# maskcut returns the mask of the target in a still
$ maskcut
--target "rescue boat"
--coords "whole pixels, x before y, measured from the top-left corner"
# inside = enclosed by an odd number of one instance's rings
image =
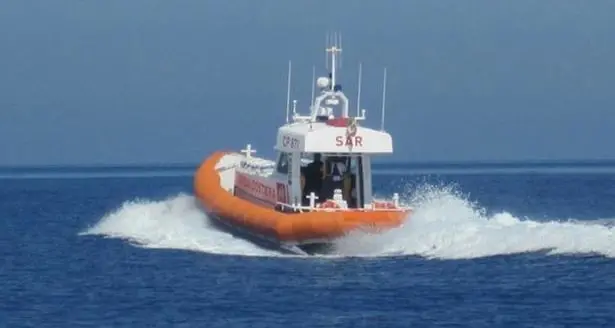
[[[376,200],[373,194],[371,162],[372,156],[393,154],[392,136],[382,128],[378,130],[364,126],[360,122],[365,121],[365,108],[359,116],[361,85],[361,65],[359,71],[356,116],[349,116],[349,101],[336,79],[338,56],[342,52],[341,39],[336,38],[326,48],[328,76],[316,79],[313,72],[312,98],[309,115],[303,116],[297,113],[297,102],[293,101],[292,120],[289,120],[290,105],[291,62],[289,61],[286,123],[278,128],[275,148],[277,157],[275,161],[255,156],[250,143],[241,151],[219,151],[212,154],[201,163],[194,176],[194,193],[203,209],[219,227],[264,246],[301,254],[327,253],[334,250],[335,240],[357,229],[374,233],[400,226],[411,214],[412,208],[400,205],[398,192],[387,200]],[[386,67],[384,71],[382,119],[383,123],[386,88]],[[314,87],[318,87],[320,93],[314,97]]]

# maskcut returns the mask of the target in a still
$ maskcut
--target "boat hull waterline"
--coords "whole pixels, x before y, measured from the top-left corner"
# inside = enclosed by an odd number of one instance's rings
[[[356,209],[333,211],[316,211],[296,213],[284,213],[273,208],[264,206],[233,195],[234,183],[224,186],[222,182],[220,165],[224,157],[235,153],[219,151],[204,160],[196,172],[194,179],[194,189],[196,197],[208,215],[230,231],[241,234],[251,240],[258,239],[271,247],[278,248],[294,253],[304,253],[325,252],[331,248],[326,246],[352,231],[359,230],[371,232],[378,232],[400,226],[409,215],[410,210],[372,210]],[[234,174],[235,167],[230,174]]]

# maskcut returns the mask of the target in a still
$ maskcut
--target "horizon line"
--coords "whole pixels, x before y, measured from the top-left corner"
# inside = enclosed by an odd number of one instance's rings
[[[615,158],[611,159],[563,159],[555,160],[539,159],[517,160],[435,160],[431,161],[427,160],[417,161],[405,160],[375,161],[371,162],[373,167],[397,167],[401,166],[414,167],[461,167],[492,166],[496,167],[509,166],[580,166],[611,165],[615,166]],[[29,169],[118,169],[145,168],[180,169],[197,168],[201,162],[145,162],[143,163],[106,163],[44,164],[18,164],[16,165],[0,164],[0,170],[7,170],[16,169],[20,170]]]

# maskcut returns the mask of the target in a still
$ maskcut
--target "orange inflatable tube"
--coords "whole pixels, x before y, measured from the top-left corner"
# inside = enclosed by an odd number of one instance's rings
[[[298,242],[319,239],[329,239],[339,237],[354,229],[364,226],[368,226],[372,228],[390,228],[400,225],[408,214],[408,211],[381,210],[377,211],[353,211],[323,212],[283,213],[270,208],[260,206],[233,195],[222,187],[220,183],[220,177],[216,169],[217,164],[227,152],[216,152],[204,161],[201,166],[197,169],[194,180],[195,195],[208,212],[231,224],[241,226],[259,234],[285,242]]]

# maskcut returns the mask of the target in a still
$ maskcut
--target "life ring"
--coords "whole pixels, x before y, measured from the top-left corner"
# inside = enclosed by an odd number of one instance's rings
[[[341,208],[339,204],[332,200],[328,200],[318,205],[319,208],[338,209]]]
[[[354,118],[350,118],[348,121],[347,132],[347,136],[352,136],[356,135],[357,131],[357,126],[356,121]]]
[[[373,203],[373,207],[376,209],[395,209],[396,207],[394,203],[385,201],[374,201]]]

